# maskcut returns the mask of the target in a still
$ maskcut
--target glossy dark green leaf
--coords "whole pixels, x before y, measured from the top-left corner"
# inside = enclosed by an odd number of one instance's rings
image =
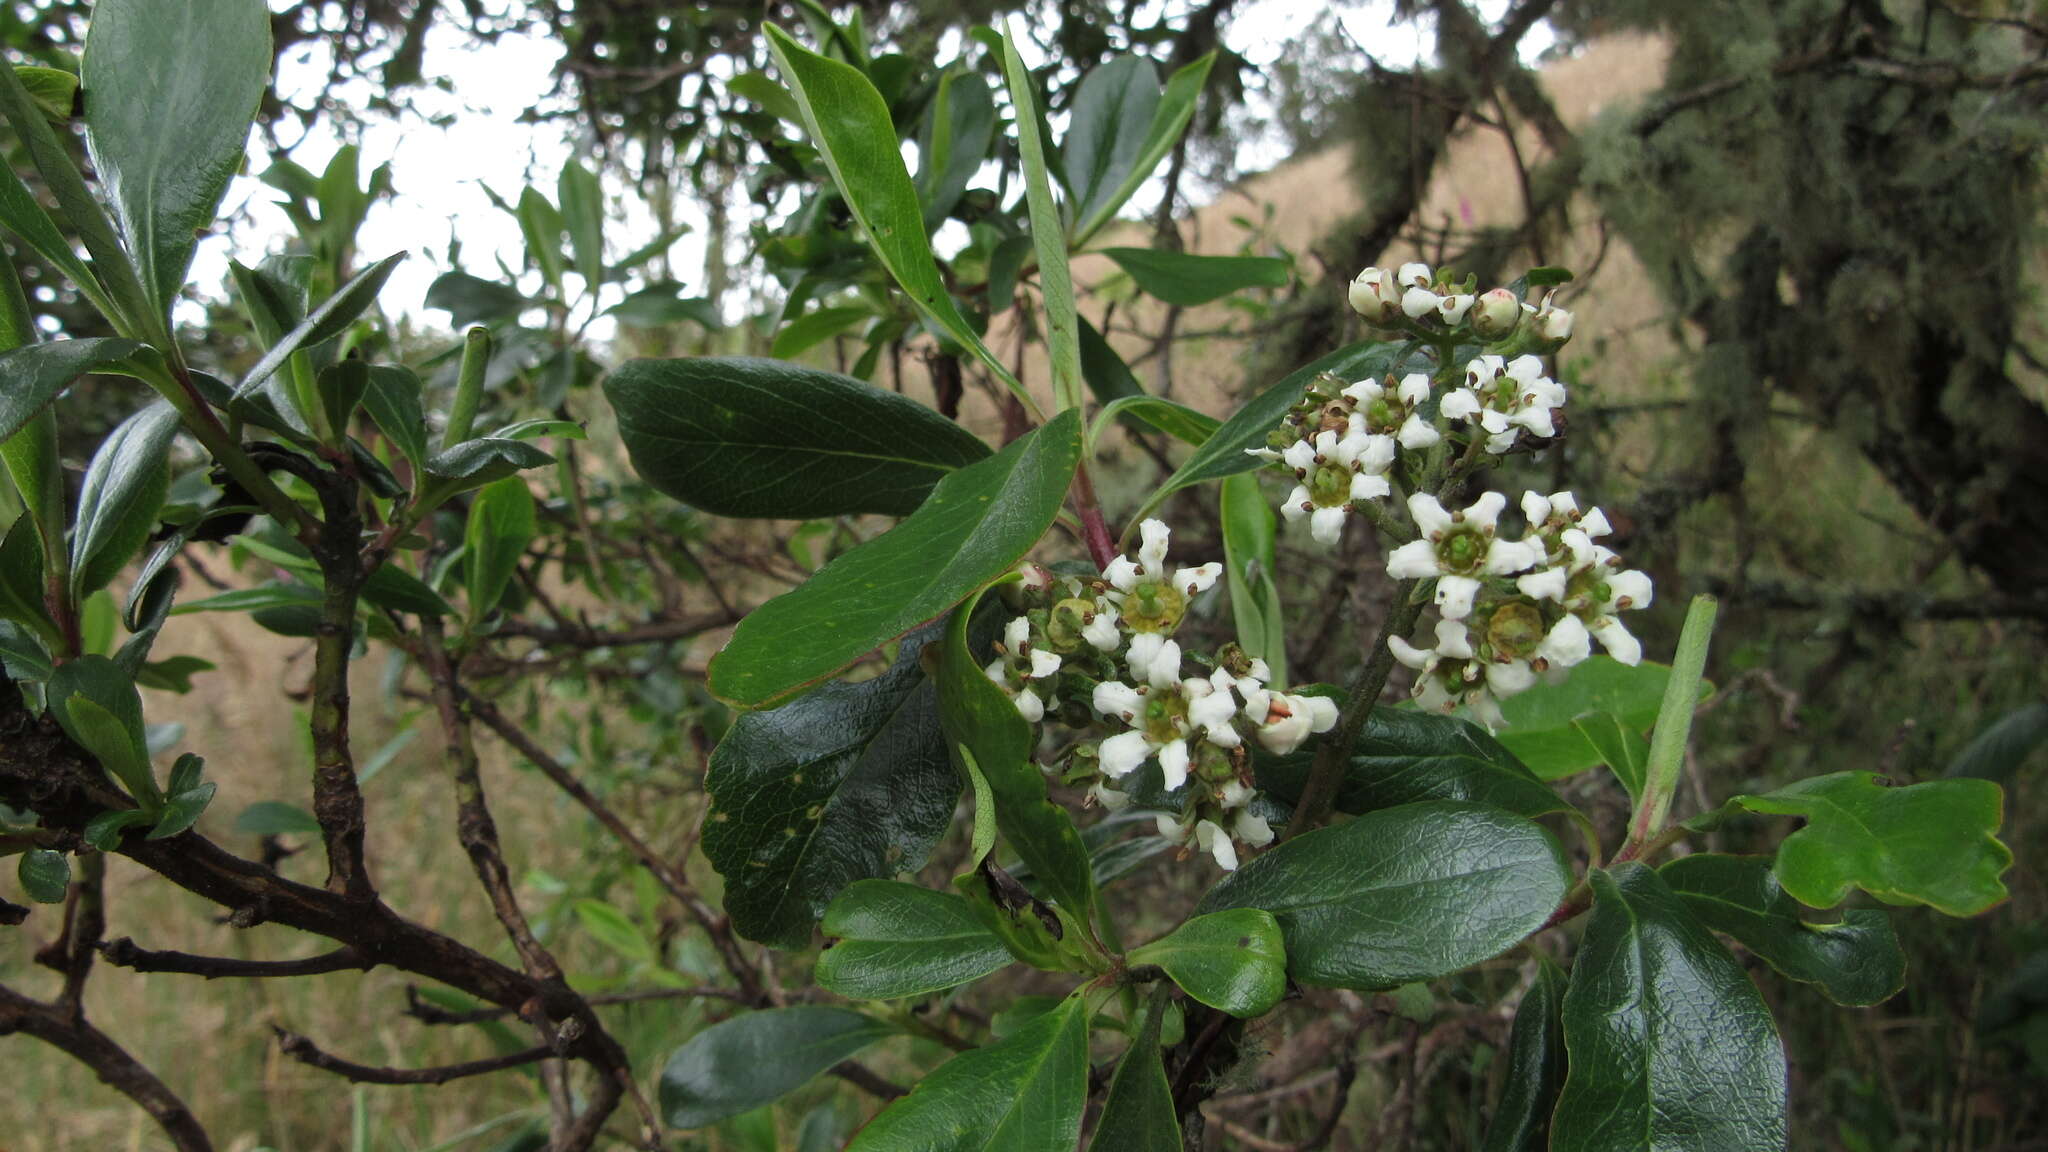
[[[2002,822],[2003,791],[1991,781],[1954,778],[1894,788],[1873,772],[1844,772],[1810,778],[1768,794],[1735,796],[1730,804],[1761,814],[1804,817],[1807,824],[1780,843],[1774,871],[1787,894],[1813,908],[1832,908],[1857,887],[1888,904],[1924,904],[1954,917],[1979,914],[2005,899],[2008,893],[2000,878],[2013,862],[2012,852],[1996,837]]]
[[[786,324],[777,334],[771,347],[771,355],[778,359],[790,359],[866,320],[874,318],[874,311],[865,307],[850,306],[823,308],[797,317]]]
[[[949,338],[981,358],[998,380],[1011,381],[1009,370],[986,347],[958,310],[933,259],[916,190],[902,162],[898,137],[886,103],[869,78],[853,66],[807,51],[779,27],[767,26],[768,45],[799,106],[810,137],[873,250],[897,283]]]
[[[239,612],[278,607],[309,606],[317,607],[323,600],[319,589],[303,583],[273,581],[243,589],[236,589],[213,596],[181,603],[172,609],[173,616],[210,611],[230,611]]]
[[[190,693],[193,689],[193,678],[202,673],[215,670],[216,666],[213,662],[192,655],[177,655],[162,660],[146,662],[134,673],[138,687],[181,694]]]
[[[1039,283],[1043,313],[1043,336],[1048,354],[1056,409],[1080,407],[1082,386],[1075,301],[1066,240],[1066,223],[1052,189],[1047,155],[1048,131],[1038,109],[1037,83],[1016,49],[1014,25],[1005,19],[1001,56],[1025,190],[1029,231],[1038,259]]]
[[[282,256],[266,259],[253,269],[231,260],[229,270],[235,296],[264,347],[274,344],[303,321],[307,302],[307,287],[312,261],[310,256]]]
[[[1632,802],[1639,802],[1648,778],[1649,742],[1640,730],[1626,723],[1611,713],[1598,712],[1574,718],[1573,726],[1595,750],[1624,787]]]
[[[1100,186],[1109,189],[1108,194],[1091,196],[1088,208],[1075,214],[1074,246],[1083,245],[1114,217],[1175,145],[1192,115],[1217,55],[1213,51],[1172,73],[1153,110],[1152,117],[1132,160],[1119,179],[1112,187],[1106,180]],[[1066,146],[1072,152],[1100,153],[1102,149],[1093,145],[1077,145],[1071,131]],[[1112,155],[1124,152],[1120,141],[1109,149]],[[1074,168],[1068,167],[1070,178]]]
[[[819,985],[839,995],[854,999],[890,999],[924,995],[972,981],[1009,965],[1013,959],[1004,945],[983,926],[962,897],[913,884],[879,880],[863,880],[847,886],[828,906],[820,928],[827,937],[837,939],[819,958],[814,977]]]
[[[1200,306],[1250,287],[1284,287],[1291,271],[1286,260],[1269,257],[1202,255],[1166,249],[1130,248],[1102,249],[1148,294],[1168,303],[1185,307]]]
[[[0,618],[14,621],[32,630],[51,644],[60,644],[59,634],[44,605],[43,557],[39,534],[33,516],[21,515],[0,537]]]
[[[1730,936],[1788,978],[1819,985],[1834,1002],[1854,1006],[1877,1004],[1897,992],[1903,984],[1907,964],[1885,912],[1874,910],[1848,910],[1837,924],[1809,923],[1801,919],[1801,906],[1783,891],[1768,859],[1701,853],[1677,859],[1658,869],[1662,878],[1703,925]]]
[[[451,326],[457,329],[513,319],[533,304],[513,286],[483,279],[461,272],[449,272],[441,275],[430,285],[423,302],[425,308],[446,310],[449,314]]]
[[[92,338],[32,343],[0,354],[0,442],[10,438],[79,376],[130,356],[142,346],[138,342],[119,338]]]
[[[88,844],[104,853],[117,850],[125,833],[132,828],[144,827],[152,823],[152,816],[140,809],[128,808],[103,812],[89,820],[83,832],[83,837]]]
[[[2008,712],[1978,734],[1952,761],[1945,772],[1946,776],[1975,778],[2000,781],[2007,780],[2048,738],[2048,700],[2038,700]]]
[[[41,681],[49,678],[54,666],[50,653],[32,630],[12,619],[0,619],[0,670],[4,670],[6,678],[21,681]]]
[[[465,525],[464,573],[470,622],[481,622],[496,608],[538,530],[535,502],[523,479],[515,476],[502,479],[482,488],[473,499]]]
[[[1743,969],[1651,869],[1629,862],[1590,877],[1597,901],[1564,998],[1563,1028],[1570,1066],[1552,1122],[1552,1152],[1764,1152],[1786,1146],[1786,1062],[1770,1013]]]
[[[425,469],[429,474],[459,491],[482,486],[528,469],[554,464],[554,456],[526,441],[487,437],[465,441],[436,453],[426,461]]]
[[[337,430],[337,435],[344,435],[357,408],[362,404],[370,382],[370,367],[362,360],[351,357],[329,365],[317,374],[317,389],[328,427]]]
[[[1088,852],[1068,811],[1048,800],[1045,776],[1032,760],[1037,734],[1018,712],[1014,700],[983,673],[984,664],[970,648],[968,623],[979,597],[977,593],[955,609],[949,620],[936,674],[941,719],[950,747],[967,749],[994,796],[997,827],[1038,881],[1041,891],[1085,925],[1093,915],[1095,894]]]
[[[994,134],[996,115],[993,97],[986,82],[976,71],[952,70],[942,76],[925,116],[919,139],[920,168],[916,183],[927,229],[935,228],[952,210],[987,157]]]
[[[1543,925],[1563,897],[1571,880],[1557,843],[1544,828],[1502,809],[1458,802],[1427,802],[1380,810],[1282,842],[1224,879],[1200,902],[1200,913],[1240,907],[1262,908],[1274,914],[1284,934],[1290,974],[1301,983],[1362,989],[1385,989],[1442,976],[1498,955]]]
[[[937,628],[906,638],[895,664],[884,674],[859,683],[832,682],[785,708],[741,715],[712,754],[705,781],[712,803],[703,836],[703,852],[725,879],[725,907],[742,936],[781,947],[804,947],[829,902],[851,882],[916,871],[950,825],[961,783],[947,756],[934,687],[924,675],[918,652],[939,634]]]
[[[893,1026],[849,1009],[822,1005],[797,1005],[736,1015],[697,1034],[670,1057],[663,1070],[658,1089],[659,1108],[666,1123],[676,1129],[694,1129],[774,1101],[870,1045],[897,1032]]]
[[[1151,998],[1144,1024],[1118,1064],[1089,1146],[1091,1152],[1182,1152],[1183,1140],[1169,1083],[1165,1075],[1160,1048],[1161,1025],[1170,1005],[1162,993]]]
[[[95,294],[101,293],[97,280],[46,210],[9,164],[0,166],[0,224],[17,235],[53,267],[63,272],[66,278]]]
[[[1285,993],[1287,961],[1280,927],[1271,914],[1258,908],[1235,908],[1192,917],[1164,937],[1132,950],[1126,958],[1131,965],[1158,965],[1191,997],[1211,1007],[1241,1017],[1255,1017],[1271,1009]]]
[[[1286,637],[1284,613],[1275,579],[1277,521],[1271,502],[1265,498],[1255,473],[1228,477],[1221,483],[1219,509],[1225,552],[1226,578],[1238,643],[1252,657],[1265,660],[1271,675],[1268,682],[1276,688],[1287,684]]]
[[[146,745],[140,696],[131,677],[107,656],[89,655],[60,664],[53,672],[46,689],[51,714],[72,740],[88,751],[148,809],[160,799]]]
[[[633,360],[608,377],[604,386],[637,472],[669,496],[718,515],[799,519],[867,512],[901,516],[914,512],[943,477],[990,454],[986,445],[951,421],[907,397],[845,376],[771,360],[748,358],[696,358],[683,360]]]
[[[1561,1023],[1562,1000],[1566,990],[1566,975],[1546,957],[1539,954],[1537,976],[1517,1009],[1510,1035],[1501,1099],[1488,1127],[1480,1152],[1545,1152],[1550,1118],[1566,1069],[1566,1056]]]
[[[1094,422],[1093,434],[1098,436],[1112,418],[1140,422],[1198,448],[1221,426],[1216,419],[1178,402],[1146,395],[1133,395],[1120,398],[1104,406]]]
[[[45,904],[59,904],[65,900],[70,880],[69,859],[62,853],[46,849],[31,849],[21,855],[17,867],[17,875],[23,891],[33,901]]]
[[[1247,449],[1264,447],[1268,435],[1320,374],[1328,372],[1349,380],[1380,377],[1402,370],[1428,370],[1428,361],[1418,353],[1397,370],[1402,344],[1370,341],[1343,348],[1289,374],[1242,406],[1149,497],[1143,507],[1130,521],[1135,524],[1172,493],[1188,486],[1264,467],[1265,461],[1247,454]]]
[[[881,644],[937,616],[1009,572],[1050,527],[1073,476],[1080,452],[1079,413],[1071,409],[994,455],[946,475],[914,513],[896,527],[838,557],[796,590],[768,602],[748,616],[710,666],[710,688],[722,700],[748,707],[772,706],[845,668]]]
[[[1073,99],[1071,116],[1061,148],[1066,187],[1071,191],[1077,220],[1093,214],[1115,195],[1137,164],[1160,102],[1160,85],[1152,60],[1133,53],[1112,58],[1091,70],[1083,79]]]
[[[307,837],[318,836],[321,830],[317,820],[311,813],[296,805],[277,801],[262,801],[250,805],[238,816],[234,828],[239,833],[254,835],[294,835]]]
[[[332,296],[311,310],[299,325],[279,339],[242,378],[233,394],[238,398],[249,396],[282,367],[294,353],[315,347],[339,335],[369,309],[397,264],[405,258],[406,253],[400,252],[387,257],[358,272]]]
[[[245,144],[272,65],[269,12],[262,0],[211,0],[207,3],[164,4],[153,0],[103,0],[94,7],[82,63],[87,144],[141,278],[161,314],[181,289],[198,235],[210,228],[229,181],[243,163]]]
[[[1456,800],[1487,804],[1530,818],[1575,811],[1482,728],[1462,719],[1413,710],[1379,707],[1372,711],[1353,753],[1334,802],[1340,812],[1361,813],[1427,800]],[[1261,753],[1254,760],[1259,786],[1290,805],[1298,800],[1315,756],[1315,741],[1285,757]]]
[[[396,365],[378,365],[370,368],[368,386],[363,398],[363,404],[370,417],[412,465],[416,471],[423,467],[429,451],[425,416],[423,411],[421,382],[410,369]]]
[[[1581,717],[1608,715],[1638,735],[1652,727],[1657,717],[1671,672],[1669,666],[1646,661],[1632,667],[1601,654],[1573,668],[1571,676],[1557,684],[1541,682],[1501,703],[1506,722],[1497,738],[1541,779],[1554,780],[1605,763],[1605,755],[1574,723]],[[1711,686],[1703,686],[1702,700],[1711,692]]]
[[[957,1055],[921,1080],[910,1094],[891,1104],[857,1133],[846,1152],[1072,1152],[1079,1139],[1088,1078],[1088,1014],[1084,1001],[1075,995],[994,1044]]]
[[[1144,396],[1145,392],[1128,366],[1097,328],[1083,316],[1077,316],[1080,361],[1083,379],[1097,402],[1106,406],[1126,398]],[[1000,308],[1006,302],[996,297],[992,257],[991,300],[993,306]]]
[[[182,833],[194,825],[209,805],[216,792],[217,784],[209,781],[170,795],[156,823],[148,835],[147,839],[162,839]]]
[[[155,403],[131,416],[106,437],[90,462],[82,485],[75,518],[71,560],[75,587],[83,595],[105,587],[142,546],[155,528],[169,484],[167,454],[180,422],[177,413],[167,403]]]

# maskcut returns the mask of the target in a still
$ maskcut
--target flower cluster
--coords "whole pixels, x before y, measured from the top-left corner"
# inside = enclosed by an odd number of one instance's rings
[[[1407,506],[1422,536],[1395,549],[1388,558],[1388,573],[1398,579],[1434,579],[1438,614],[1433,647],[1419,648],[1400,636],[1389,639],[1394,658],[1418,672],[1415,691],[1422,707],[1447,713],[1462,704],[1490,728],[1503,723],[1497,702],[1531,687],[1539,674],[1558,675],[1589,657],[1594,639],[1616,659],[1631,666],[1641,660],[1641,645],[1614,614],[1650,605],[1653,587],[1645,572],[1622,569],[1619,556],[1596,540],[1612,531],[1606,516],[1597,507],[1582,512],[1571,492],[1544,495],[1529,490],[1519,504],[1527,526],[1519,541],[1500,540],[1496,524],[1507,499],[1499,492],[1486,492],[1460,512],[1449,512],[1430,494],[1411,495]]]
[[[1184,652],[1174,637],[1193,598],[1214,585],[1222,573],[1218,563],[1168,568],[1169,529],[1162,521],[1146,520],[1137,557],[1117,557],[1100,577],[1058,576],[1030,564],[1008,591],[1022,612],[1008,621],[986,675],[1010,694],[1024,718],[1035,723],[1055,719],[1090,736],[1066,751],[1064,779],[1086,784],[1092,801],[1115,811],[1132,805],[1133,794],[1116,786],[1150,761],[1158,764],[1163,794],[1187,792],[1175,810],[1158,816],[1162,836],[1208,852],[1226,870],[1237,866],[1237,844],[1261,848],[1274,838],[1269,823],[1253,812],[1247,740],[1276,753],[1293,752],[1312,734],[1330,730],[1338,719],[1335,701],[1274,690],[1269,667],[1230,644],[1211,658]]]

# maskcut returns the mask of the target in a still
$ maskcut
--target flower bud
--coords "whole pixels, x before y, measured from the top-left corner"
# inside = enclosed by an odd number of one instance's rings
[[[1571,338],[1574,321],[1573,314],[1565,309],[1546,306],[1535,316],[1537,338],[1546,344],[1561,345]]]
[[[1500,340],[1512,333],[1519,323],[1522,315],[1521,302],[1505,288],[1497,288],[1480,295],[1474,303],[1467,317],[1475,335],[1484,340],[1491,341]]]
[[[1399,323],[1400,313],[1401,290],[1387,270],[1368,266],[1349,286],[1349,300],[1351,307],[1369,323],[1378,326],[1387,326]]]

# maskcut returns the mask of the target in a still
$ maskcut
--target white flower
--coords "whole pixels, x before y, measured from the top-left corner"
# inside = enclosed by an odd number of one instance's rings
[[[1105,652],[1112,652],[1120,646],[1122,638],[1118,625],[1119,617],[1117,608],[1105,598],[1098,597],[1095,604],[1093,618],[1084,624],[1081,632],[1083,639],[1096,649]]]
[[[1158,633],[1139,633],[1132,638],[1126,654],[1126,662],[1135,677],[1157,688],[1171,688],[1180,680],[1179,671],[1182,653],[1178,643]]]
[[[1182,691],[1188,702],[1188,722],[1203,731],[1208,742],[1224,748],[1236,748],[1242,741],[1232,723],[1237,711],[1237,704],[1233,692],[1237,679],[1220,667],[1207,680],[1189,679],[1182,682]]]
[[[1186,842],[1193,830],[1191,825],[1167,814],[1155,815],[1155,826],[1159,836],[1173,844],[1182,844]]]
[[[1235,838],[1252,847],[1264,847],[1273,841],[1274,833],[1268,821],[1264,818],[1244,809],[1240,809],[1234,817],[1232,831]]]
[[[1442,298],[1425,287],[1415,286],[1407,289],[1402,298],[1401,304],[1402,312],[1412,319],[1418,319],[1437,311]]]
[[[1403,379],[1398,388],[1398,398],[1410,408],[1397,434],[1400,447],[1412,450],[1427,448],[1439,442],[1441,435],[1430,421],[1424,419],[1419,409],[1430,393],[1430,378],[1424,373],[1412,373]]]
[[[1375,267],[1367,267],[1350,284],[1348,296],[1351,307],[1370,323],[1380,326],[1390,325],[1399,315],[1400,287],[1393,272]]]
[[[1225,783],[1217,794],[1218,801],[1225,810],[1243,808],[1257,793],[1256,789],[1234,779]]]
[[[1468,294],[1456,294],[1440,298],[1438,306],[1439,316],[1446,325],[1455,326],[1461,323],[1475,302],[1475,296]]]
[[[1536,650],[1536,657],[1552,668],[1570,668],[1590,657],[1590,635],[1585,625],[1576,615],[1568,614],[1552,626]]]
[[[1439,407],[1440,414],[1446,419],[1455,421],[1469,419],[1478,413],[1481,407],[1478,397],[1470,388],[1457,388],[1446,394]]]
[[[1110,812],[1119,812],[1128,808],[1132,801],[1128,793],[1108,788],[1098,781],[1088,789],[1088,799]]]
[[[1096,712],[1106,717],[1115,717],[1127,723],[1134,723],[1144,704],[1144,697],[1139,691],[1118,681],[1104,681],[1097,684],[1092,693],[1091,704]]]
[[[1398,271],[1397,282],[1402,288],[1409,288],[1428,285],[1432,280],[1432,271],[1428,264],[1418,262],[1412,262],[1401,265]]]
[[[1435,624],[1437,643],[1433,648],[1425,649],[1416,648],[1400,636],[1390,637],[1388,643],[1395,659],[1404,665],[1428,675],[1445,659],[1470,660],[1474,655],[1467,626],[1459,621],[1444,619]]]
[[[1014,698],[1014,702],[1021,716],[1029,723],[1038,723],[1043,717],[1045,709],[1044,704],[1033,689],[1026,687],[1019,690]]]
[[[1105,738],[1098,747],[1098,764],[1103,774],[1112,778],[1121,778],[1142,764],[1153,751],[1143,731],[1134,729]]]
[[[1399,547],[1388,556],[1387,571],[1396,579],[1437,578],[1435,600],[1447,619],[1460,620],[1470,613],[1484,576],[1512,575],[1541,560],[1540,549],[1525,542],[1502,542],[1495,533],[1498,516],[1505,505],[1505,495],[1492,491],[1482,493],[1468,509],[1455,514],[1445,511],[1432,494],[1412,493],[1407,504],[1422,537]]]
[[[1536,315],[1537,333],[1542,341],[1562,344],[1570,339],[1573,330],[1574,318],[1572,313],[1564,309],[1547,305]]]
[[[1197,846],[1210,852],[1217,865],[1225,871],[1234,871],[1238,864],[1238,859],[1229,835],[1213,821],[1204,819],[1197,822],[1194,830]]]
[[[1556,435],[1553,412],[1566,402],[1566,393],[1563,386],[1543,375],[1541,359],[1526,354],[1510,362],[1495,376],[1494,395],[1479,413],[1482,428],[1490,434],[1487,450],[1498,454],[1512,449],[1520,429],[1526,429],[1538,438],[1548,439]],[[1486,356],[1478,359],[1499,362],[1500,357]]]
[[[1248,697],[1244,715],[1258,725],[1257,735],[1261,745],[1275,754],[1285,754],[1298,748],[1310,734],[1326,732],[1333,728],[1338,718],[1338,709],[1335,702],[1327,698],[1260,691],[1255,699]]]

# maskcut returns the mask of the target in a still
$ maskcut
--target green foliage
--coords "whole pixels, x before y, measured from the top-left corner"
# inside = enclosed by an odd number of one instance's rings
[[[1542,1152],[1549,1147],[1548,1134],[1553,1109],[1565,1075],[1567,1056],[1562,1026],[1562,1007],[1567,988],[1566,974],[1546,956],[1538,952],[1535,977],[1517,1009],[1508,1042],[1507,1061],[1501,1098],[1487,1129],[1481,1152]]]
[[[676,1129],[694,1129],[745,1112],[787,1094],[848,1057],[897,1031],[892,1026],[857,1012],[824,1005],[797,1005],[742,1014],[706,1029],[670,1056],[660,1078],[658,1101],[664,1121]]]
[[[1620,755],[1622,736],[1615,729],[1639,737],[1655,723],[1672,669],[1648,660],[1632,667],[1600,654],[1575,667],[1570,678],[1557,685],[1541,684],[1502,703],[1502,712],[1507,721],[1498,736],[1499,741],[1542,780],[1553,780],[1609,762],[1609,754]]]
[[[1280,927],[1271,914],[1258,908],[1236,908],[1193,917],[1162,938],[1132,950],[1127,957],[1131,964],[1156,964],[1190,996],[1213,1008],[1241,1017],[1256,1017],[1270,1010],[1286,991],[1286,957]]]
[[[1182,1134],[1161,1057],[1160,1032],[1168,1004],[1163,995],[1156,995],[1148,1006],[1145,1022],[1122,1057],[1111,1080],[1090,1146],[1091,1152],[1181,1152]]]
[[[894,999],[932,993],[975,980],[1009,965],[1013,959],[1002,943],[982,926],[963,898],[912,884],[863,879],[845,887],[827,908],[820,928],[834,942],[820,957],[814,977],[821,986],[851,999]]]
[[[1699,853],[1672,861],[1659,869],[1660,876],[1699,922],[1734,939],[1788,978],[1816,984],[1839,1005],[1864,1006],[1882,1002],[1902,988],[1907,964],[1885,912],[1861,909],[1846,910],[1837,923],[1809,923],[1802,918],[1799,905],[1784,891],[1769,863],[1761,858]]]

